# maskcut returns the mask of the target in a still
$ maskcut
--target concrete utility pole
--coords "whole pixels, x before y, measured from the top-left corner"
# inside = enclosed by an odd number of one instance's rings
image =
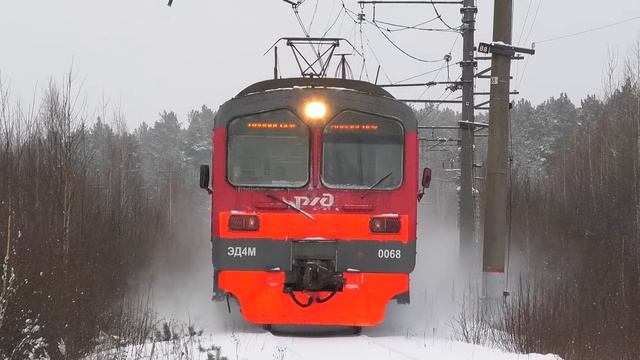
[[[513,52],[492,51],[492,56],[488,143],[484,238],[483,255],[483,276],[482,280],[483,296],[488,300],[499,299],[506,288],[505,279],[505,263],[506,241],[508,234],[507,214],[508,198],[508,160],[510,72],[511,59]],[[512,0],[495,0],[494,7],[494,19],[493,42],[499,44],[504,43],[510,46],[512,38]]]
[[[474,122],[474,90],[475,68],[474,49],[475,17],[477,10],[474,4],[475,0],[464,0],[463,6],[460,10],[462,16],[463,59],[460,64],[462,68],[462,120],[460,127],[461,150],[460,155],[460,184],[459,199],[460,203],[459,232],[460,258],[463,263],[477,264],[477,252],[474,227],[473,169],[474,153],[474,126],[469,124]]]

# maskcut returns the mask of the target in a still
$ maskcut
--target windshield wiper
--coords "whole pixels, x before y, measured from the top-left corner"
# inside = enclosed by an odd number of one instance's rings
[[[290,208],[295,210],[306,217],[314,221],[315,221],[315,219],[312,215],[305,211],[300,208],[293,203],[282,198],[277,197],[271,194],[269,194],[265,195],[271,199],[281,202],[286,205]]]
[[[363,195],[360,197],[363,198],[372,190],[379,185],[385,180],[390,177],[393,173],[394,172],[389,172],[389,173],[385,175],[382,177],[367,189]]]

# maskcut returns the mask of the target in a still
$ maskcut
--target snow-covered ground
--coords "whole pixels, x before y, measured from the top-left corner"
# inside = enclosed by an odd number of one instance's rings
[[[419,224],[418,255],[416,268],[412,276],[411,305],[399,305],[394,302],[388,304],[384,323],[379,327],[363,329],[361,336],[323,337],[287,337],[275,336],[260,327],[243,322],[236,303],[231,302],[231,313],[227,312],[227,303],[211,302],[211,278],[210,245],[206,238],[208,229],[192,230],[199,233],[175,241],[186,242],[180,246],[192,247],[188,263],[154,272],[148,280],[151,284],[154,309],[161,318],[172,319],[194,325],[204,331],[202,336],[137,348],[126,349],[130,354],[127,358],[149,358],[153,350],[153,359],[213,359],[213,346],[220,346],[222,355],[231,360],[275,359],[279,360],[312,359],[474,359],[483,360],[558,359],[553,355],[525,355],[507,354],[502,351],[456,341],[459,337],[457,327],[461,298],[459,289],[464,288],[464,284],[455,284],[458,251],[457,246],[457,233],[449,229],[437,229],[423,222]],[[421,207],[419,219],[428,219],[426,207]],[[188,352],[190,356],[180,357],[180,353]]]
[[[529,354],[525,355],[509,354],[489,348],[458,342],[443,340],[426,336],[384,336],[380,337],[363,335],[357,336],[320,338],[296,337],[278,337],[266,332],[248,332],[226,333],[222,332],[177,341],[149,344],[145,348],[131,347],[118,352],[119,358],[136,358],[149,359],[153,351],[153,359],[161,360],[188,359],[214,360],[217,352],[215,348],[219,347],[219,354],[231,360],[245,360],[262,359],[285,360],[370,359],[409,360],[427,359],[442,360],[557,360],[557,356],[551,355]],[[90,359],[99,360],[115,357],[113,352],[108,352]]]

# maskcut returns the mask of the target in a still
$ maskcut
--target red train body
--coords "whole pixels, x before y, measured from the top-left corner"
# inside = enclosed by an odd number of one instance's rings
[[[267,81],[253,85],[222,106],[216,116],[213,139],[211,232],[214,270],[214,298],[223,300],[226,294],[238,299],[244,319],[255,324],[295,324],[373,326],[383,321],[387,303],[393,299],[405,304],[409,301],[410,273],[415,266],[418,177],[418,145],[416,119],[411,109],[377,86],[361,81],[329,79],[286,79]]]

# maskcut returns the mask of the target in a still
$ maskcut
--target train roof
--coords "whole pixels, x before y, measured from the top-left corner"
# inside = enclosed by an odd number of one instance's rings
[[[390,117],[401,121],[407,131],[417,131],[417,121],[413,110],[406,104],[396,99],[385,90],[378,86],[367,82],[355,80],[319,78],[288,78],[263,81],[249,86],[243,90],[235,97],[222,104],[215,117],[215,128],[226,128],[228,123],[237,117],[279,109],[287,109],[302,117],[304,104],[311,98],[318,97],[322,98],[330,104],[331,114],[335,115],[343,111],[350,110]]]
[[[287,78],[283,79],[273,79],[259,82],[251,85],[242,90],[236,97],[244,96],[250,94],[282,89],[305,88],[319,88],[342,89],[350,90],[367,94],[395,99],[390,93],[377,85],[364,81],[347,79],[327,78]]]

